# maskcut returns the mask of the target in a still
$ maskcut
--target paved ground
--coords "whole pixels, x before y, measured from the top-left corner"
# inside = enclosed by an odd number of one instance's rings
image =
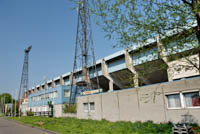
[[[34,128],[22,125],[22,124],[17,123],[13,121],[8,120],[1,118],[0,119],[0,134],[52,134],[45,131],[38,129],[39,128]]]

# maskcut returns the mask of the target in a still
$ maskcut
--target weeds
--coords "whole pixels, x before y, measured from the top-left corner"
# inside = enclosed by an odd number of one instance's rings
[[[58,118],[38,117],[24,117],[18,118],[12,117],[14,118],[9,118],[12,119],[17,120],[26,124],[29,124],[50,130],[58,132],[64,134],[170,134],[173,126],[172,123],[165,123],[156,124],[151,121],[143,122],[134,122],[136,123],[128,122],[122,122],[124,121],[116,122],[110,122],[106,120],[96,121],[98,120],[88,120],[72,118]]]

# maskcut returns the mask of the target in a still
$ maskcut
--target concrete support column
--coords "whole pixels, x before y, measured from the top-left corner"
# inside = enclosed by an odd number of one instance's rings
[[[46,81],[45,84],[45,89],[48,90],[48,85]]]
[[[157,39],[157,45],[160,58],[163,59],[164,62],[167,63],[168,63],[167,56],[167,50],[166,49],[160,40],[160,36],[157,36],[156,41]]]
[[[113,81],[111,80],[109,80],[109,91],[107,92],[109,92],[113,91],[114,87],[113,89]]]
[[[38,92],[37,91],[37,87],[34,87],[34,93]]]
[[[24,94],[24,97],[27,98],[28,96],[28,94],[27,90]]]
[[[114,90],[113,85],[114,84],[116,84],[119,88],[123,88],[122,83],[121,85],[120,81],[117,80],[112,78],[109,74],[108,71],[108,67],[104,59],[102,59],[101,64],[102,71],[102,75],[108,79],[109,81],[109,92]]]
[[[42,89],[42,85],[40,85],[39,90],[40,91],[44,90]]]
[[[51,84],[52,88],[55,88],[56,85],[54,80],[52,80]]]
[[[135,87],[139,87],[139,79],[140,79],[146,84],[151,84],[151,83],[147,78],[146,80],[145,76],[139,76],[139,73],[138,73],[133,65],[133,61],[128,51],[128,49],[125,49],[125,53],[123,54],[125,54],[125,58],[126,66],[134,75],[134,83]]]
[[[62,76],[60,76],[60,85],[63,86],[64,84],[64,80]]]
[[[134,74],[134,83],[135,87],[139,87],[139,76],[133,65],[133,62],[131,57],[128,51],[128,49],[125,49],[125,53],[123,54],[125,54],[125,58],[126,66],[128,69],[129,70]]]
[[[75,85],[75,79],[73,78],[73,74],[74,73],[70,72],[69,81],[70,81],[70,85]],[[73,83],[72,84],[72,82],[73,82]]]
[[[107,64],[106,64],[104,59],[102,59],[101,64],[102,71],[102,75],[108,79],[109,81],[109,92],[112,91],[113,91],[113,81],[111,77],[110,77],[108,73],[108,69]]]
[[[168,66],[167,72],[168,74],[168,81],[173,81],[172,76],[173,78],[173,75],[170,70],[170,68],[167,57],[167,50],[166,49],[160,40],[160,36],[157,36],[156,41],[157,39],[157,46],[158,48],[159,56]]]

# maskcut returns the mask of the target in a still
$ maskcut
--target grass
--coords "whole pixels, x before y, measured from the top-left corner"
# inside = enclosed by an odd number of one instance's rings
[[[104,120],[100,121],[92,120],[84,120],[73,118],[58,118],[38,117],[20,117],[22,118],[17,117],[13,117],[8,119],[13,119],[21,122],[25,124],[30,124],[33,126],[35,126],[54,131],[64,134],[169,134],[171,133],[172,125],[171,123],[165,124],[154,124],[154,123],[150,121],[142,123],[140,122],[130,123],[132,122],[111,122]]]
[[[4,114],[0,113],[0,117],[4,117]]]

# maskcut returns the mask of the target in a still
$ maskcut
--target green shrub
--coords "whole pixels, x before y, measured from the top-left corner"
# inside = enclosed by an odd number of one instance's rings
[[[76,113],[77,111],[77,105],[75,104],[64,104],[63,107],[63,112],[66,113]]]
[[[26,114],[28,116],[34,116],[34,113],[31,111],[27,111]]]

